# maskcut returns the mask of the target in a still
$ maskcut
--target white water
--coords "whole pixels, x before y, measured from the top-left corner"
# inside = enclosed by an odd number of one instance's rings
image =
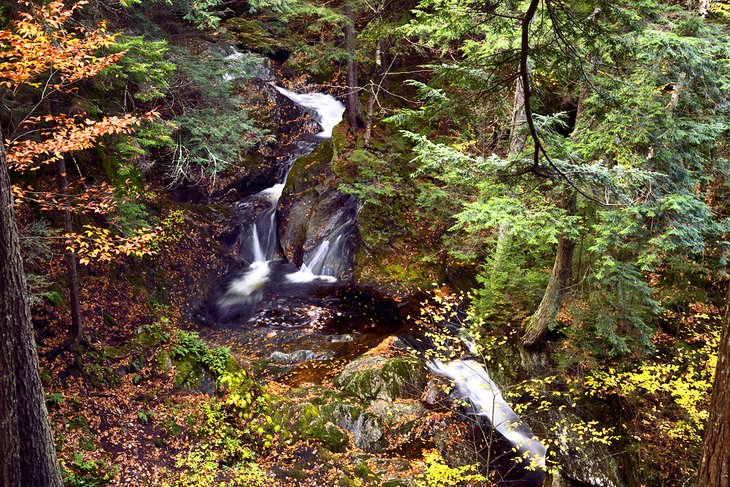
[[[265,285],[269,280],[270,268],[268,262],[264,261],[256,261],[249,266],[249,270],[240,277],[231,281],[225,294],[222,295],[218,302],[221,307],[230,307],[234,305],[249,304],[255,301],[255,295],[262,290]]]
[[[514,448],[520,452],[528,452],[529,456],[527,460],[532,468],[544,468],[545,464],[546,447],[538,438],[533,435],[529,427],[524,424],[504,399],[498,387],[491,379],[486,369],[480,364],[473,360],[458,360],[444,364],[438,360],[433,360],[429,365],[430,369],[436,374],[450,379],[454,382],[459,399],[469,401],[473,406],[477,415],[486,417],[494,428],[498,432],[510,442]]]
[[[297,283],[307,283],[315,281],[336,282],[337,278],[333,274],[337,272],[330,266],[326,265],[328,261],[335,259],[341,249],[339,244],[341,239],[344,227],[351,222],[347,222],[331,231],[328,237],[324,239],[310,255],[305,256],[304,261],[299,271],[287,275],[286,279],[290,282]],[[334,127],[341,122],[346,107],[331,95],[319,93],[296,93],[275,85],[271,85],[281,94],[310,112],[323,130],[317,135],[322,138],[331,138]]]
[[[313,112],[315,120],[318,122],[322,129],[318,136],[324,138],[331,138],[334,127],[341,122],[346,107],[333,96],[321,93],[296,93],[285,89],[276,85],[273,85],[278,92],[300,106]]]
[[[286,279],[290,282],[295,283],[308,283],[316,281],[327,282],[336,282],[338,278],[328,275],[316,274],[305,264],[303,264],[299,271],[292,273],[286,275]]]
[[[265,262],[275,257],[278,250],[277,231],[275,219],[276,210],[279,199],[281,196],[284,184],[280,183],[273,186],[258,193],[258,197],[267,201],[270,205],[256,217],[251,229],[251,243],[254,262]]]
[[[282,194],[285,184],[283,183],[278,183],[271,187],[260,192],[259,195],[269,200],[273,205],[277,204]]]

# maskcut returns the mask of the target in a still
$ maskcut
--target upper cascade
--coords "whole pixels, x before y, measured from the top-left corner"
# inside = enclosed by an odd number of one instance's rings
[[[272,85],[277,91],[295,103],[312,112],[315,119],[323,130],[316,135],[322,138],[331,138],[334,127],[339,124],[342,119],[346,108],[341,102],[331,95],[320,93],[296,93],[273,84]]]

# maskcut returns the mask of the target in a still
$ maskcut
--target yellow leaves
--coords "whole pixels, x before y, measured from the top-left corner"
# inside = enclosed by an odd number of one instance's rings
[[[74,82],[93,76],[118,60],[124,53],[118,53],[108,56],[98,56],[94,53],[114,42],[115,36],[107,34],[103,23],[92,32],[78,25],[71,31],[66,29],[65,24],[76,9],[84,5],[86,1],[79,1],[67,9],[61,0],[54,0],[46,5],[36,2],[20,1],[26,8],[18,14],[20,18],[13,22],[11,28],[0,31],[0,59],[4,60],[0,65],[0,85],[12,90],[24,85],[40,85],[36,78],[47,73],[49,77],[45,83],[50,90],[61,91]]]
[[[86,225],[81,233],[73,234],[67,234],[66,237],[68,242],[67,249],[75,252],[79,259],[80,264],[87,265],[93,262],[109,262],[120,255],[137,256],[152,255],[156,250],[152,244],[159,233],[155,229],[140,229],[135,235],[127,237],[114,235],[107,229]]]

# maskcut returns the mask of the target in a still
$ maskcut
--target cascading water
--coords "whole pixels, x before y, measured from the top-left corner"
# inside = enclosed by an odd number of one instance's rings
[[[320,124],[322,130],[317,136],[324,138],[331,138],[333,129],[342,119],[345,110],[345,106],[330,95],[319,93],[296,93],[275,85],[271,85],[280,93],[284,96],[312,113],[316,121]]]
[[[251,264],[246,270],[227,284],[217,302],[219,308],[230,308],[255,304],[261,298],[263,289],[276,276],[272,275],[280,267],[272,267],[272,261],[281,261],[277,230],[277,207],[283,192],[289,172],[297,157],[311,153],[317,144],[302,140],[297,143],[297,152],[282,162],[279,182],[239,203],[238,207],[243,214],[239,241],[241,258]],[[319,245],[309,252],[305,252],[302,267],[294,272],[285,272],[284,279],[290,284],[303,284],[316,282],[335,283],[343,274],[350,256],[345,249],[345,242],[353,237],[356,230],[357,203],[353,201],[338,211],[331,218],[331,228],[321,236]],[[342,119],[345,109],[344,105],[331,95],[319,93],[296,93],[272,84],[278,92],[310,113],[322,129],[316,136],[320,140],[331,138],[333,129]],[[222,316],[230,314],[223,311]]]
[[[533,433],[529,426],[525,424],[506,401],[498,386],[491,378],[484,365],[471,358],[443,361],[437,358],[432,358],[427,361],[431,373],[451,380],[455,386],[451,395],[457,402],[470,405],[472,413],[480,424],[483,420],[487,429],[491,429],[498,434],[495,440],[503,439],[500,449],[508,452],[508,457],[505,462],[507,471],[512,479],[504,485],[530,487],[538,487],[543,486],[547,448]],[[463,342],[470,355],[478,356],[475,344],[470,337],[463,337],[463,331],[453,330],[462,335]]]
[[[295,153],[280,162],[278,183],[238,203],[240,221],[238,236],[240,260],[250,263],[244,271],[222,283],[211,301],[213,305],[212,319],[219,323],[255,322],[262,333],[251,339],[260,347],[260,336],[270,341],[277,337],[285,351],[272,352],[271,359],[277,363],[295,363],[301,360],[320,360],[340,352],[320,349],[322,344],[305,349],[289,348],[285,332],[272,331],[283,324],[294,328],[301,326],[316,328],[320,316],[330,322],[357,326],[356,334],[367,329],[365,316],[355,316],[354,307],[371,314],[385,303],[385,298],[379,297],[369,304],[350,287],[351,294],[336,295],[346,287],[332,285],[345,274],[345,267],[352,257],[358,207],[355,200],[343,198],[327,210],[327,224],[318,229],[316,237],[308,236],[309,246],[302,249],[302,266],[298,269],[281,257],[277,226],[277,209],[291,168],[297,157],[311,153],[317,143],[302,138],[296,144]],[[519,457],[509,468],[516,466],[521,472],[517,480],[503,485],[532,487],[542,485],[546,448],[510,407],[484,367],[472,358],[448,361],[432,360],[427,364],[433,373],[453,381],[455,398],[470,404],[473,415],[484,420],[503,440],[500,446],[512,458]],[[307,110],[321,126],[317,139],[331,138],[334,127],[341,121],[345,107],[332,96],[319,93],[300,94],[272,85],[280,94]],[[397,309],[394,305],[379,315],[367,315],[367,320],[373,319],[370,326],[391,326],[399,320]],[[309,330],[302,335],[291,334],[298,345],[304,336],[311,338],[314,334]],[[316,289],[327,291],[315,296]],[[335,347],[334,343],[327,339],[328,346]],[[292,314],[291,309],[302,310]]]

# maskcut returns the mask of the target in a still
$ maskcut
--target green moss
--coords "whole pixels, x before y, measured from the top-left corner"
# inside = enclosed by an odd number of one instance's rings
[[[172,367],[172,360],[168,351],[162,349],[155,357],[155,365],[157,369],[163,371],[169,371]]]
[[[292,468],[294,469],[286,470],[282,473],[285,477],[303,480],[311,476],[308,472],[303,469],[297,468]]]
[[[397,398],[407,398],[418,394],[424,385],[425,379],[425,372],[422,365],[417,359],[405,358],[385,359],[381,357],[368,357],[351,362],[336,380],[335,384],[342,388],[342,394],[363,399],[383,399],[391,401]]]
[[[361,478],[366,480],[372,476],[373,474],[366,462],[359,462],[354,468],[354,472],[357,477]]]
[[[189,387],[199,382],[203,375],[203,371],[195,358],[188,358],[188,359],[180,361],[176,363],[176,370],[175,385],[179,387]]]
[[[331,141],[324,141],[310,154],[297,159],[291,169],[287,177],[284,193],[297,193],[313,187],[317,184],[318,180],[323,175],[327,174],[329,166],[333,158],[333,145]]]
[[[244,45],[252,51],[268,55],[275,55],[286,50],[284,44],[274,37],[255,20],[242,17],[236,17],[227,21],[225,26],[229,32],[231,32],[238,42]]]

